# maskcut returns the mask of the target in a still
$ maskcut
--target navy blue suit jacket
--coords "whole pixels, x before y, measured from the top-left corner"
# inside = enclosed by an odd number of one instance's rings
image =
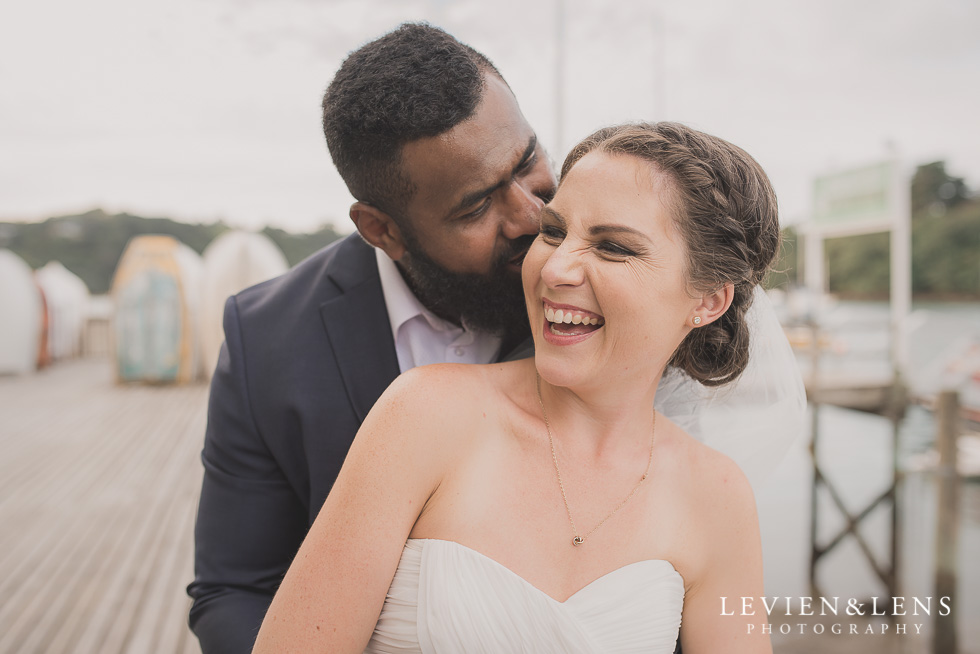
[[[243,291],[227,300],[224,317],[225,340],[211,385],[206,436],[202,456],[205,472],[195,533],[195,579],[187,590],[194,600],[189,621],[206,654],[250,651],[259,627],[276,589],[336,478],[357,429],[376,400],[400,372],[373,249],[355,234],[325,248],[278,278]]]

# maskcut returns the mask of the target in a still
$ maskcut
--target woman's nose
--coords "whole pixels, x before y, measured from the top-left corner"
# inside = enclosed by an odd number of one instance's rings
[[[567,240],[553,250],[543,266],[541,273],[542,281],[550,288],[557,288],[563,286],[578,286],[584,282],[584,267],[579,255],[570,248]]]

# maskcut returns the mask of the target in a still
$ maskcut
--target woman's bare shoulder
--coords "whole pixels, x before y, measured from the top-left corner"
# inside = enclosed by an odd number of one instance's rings
[[[526,363],[518,362],[482,365],[466,364],[436,364],[414,368],[400,375],[388,388],[378,401],[366,421],[386,427],[385,431],[393,431],[414,438],[420,438],[432,445],[431,439],[450,438],[458,446],[461,434],[473,433],[474,418],[489,412],[498,413],[502,404],[508,404],[512,387],[526,372]]]
[[[449,363],[428,365],[414,368],[402,374],[391,384],[382,397],[385,401],[412,402],[425,409],[442,408],[450,410],[462,400],[483,397],[505,390],[526,365],[523,361],[482,365],[476,364],[457,364]]]
[[[463,364],[437,364],[410,369],[397,377],[384,392],[371,410],[365,424],[378,421],[395,428],[397,432],[431,431],[441,423],[453,420],[465,413],[466,403],[465,398],[472,395],[472,389],[477,383],[471,367]]]
[[[679,569],[685,578],[687,591],[692,591],[726,567],[746,565],[756,560],[758,552],[758,518],[753,490],[746,476],[732,459],[695,439],[670,422],[672,429],[667,440],[670,444],[668,470],[677,493],[678,507],[683,519],[683,528],[679,530],[682,546],[677,553]]]
[[[676,458],[678,469],[683,471],[688,492],[693,500],[714,516],[744,517],[755,514],[755,500],[753,490],[747,477],[735,461],[726,455],[702,443],[671,422],[666,420],[672,456]]]
[[[414,368],[402,374],[394,381],[385,394],[404,400],[410,400],[429,408],[444,406],[449,409],[465,400],[490,397],[502,392],[506,394],[520,379],[526,377],[530,366],[526,360],[511,362],[487,364],[457,364],[449,363],[428,365]]]

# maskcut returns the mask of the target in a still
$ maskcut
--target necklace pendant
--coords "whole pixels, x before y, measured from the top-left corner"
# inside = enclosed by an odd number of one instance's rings
[[[583,544],[584,540],[581,536],[575,536],[572,540],[573,547],[574,546],[578,546],[582,544]]]

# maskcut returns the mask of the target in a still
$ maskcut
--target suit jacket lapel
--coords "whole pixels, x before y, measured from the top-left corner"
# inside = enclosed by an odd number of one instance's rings
[[[321,305],[320,312],[347,393],[358,420],[362,422],[375,402],[399,373],[399,369],[388,316],[384,301],[373,248],[355,235],[342,244],[328,270],[328,275],[341,292]]]

